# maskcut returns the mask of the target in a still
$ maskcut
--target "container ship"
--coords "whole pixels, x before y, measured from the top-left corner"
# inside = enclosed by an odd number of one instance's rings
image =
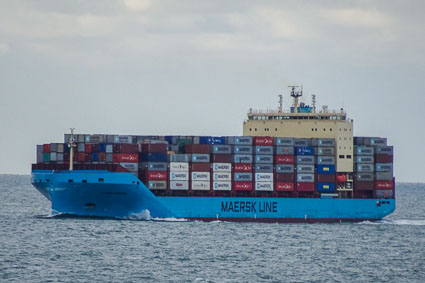
[[[299,87],[291,87],[291,108],[283,110],[283,96],[279,95],[279,105],[277,109],[267,110],[249,110],[243,125],[243,136],[170,136],[75,134],[65,134],[64,142],[37,145],[37,163],[32,164],[32,183],[51,203],[53,216],[59,214],[127,219],[150,218],[177,218],[208,221],[307,222],[339,222],[374,221],[381,219],[395,210],[395,179],[393,175],[393,146],[389,146],[385,137],[353,137],[353,120],[348,118],[344,110],[328,110],[327,105],[316,110],[316,97],[312,95],[312,106],[299,101],[303,94]]]

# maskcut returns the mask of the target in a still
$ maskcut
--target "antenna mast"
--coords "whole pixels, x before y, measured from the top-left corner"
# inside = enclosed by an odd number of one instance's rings
[[[312,96],[312,103],[313,109],[313,113],[316,113],[316,96],[314,93]]]
[[[302,88],[301,91],[296,91],[296,88],[300,87],[298,86],[287,86],[291,88],[292,88],[290,96],[293,97],[294,101],[293,105],[294,109],[294,113],[298,113],[298,109],[297,109],[299,104],[298,102],[298,98],[302,96]]]
[[[279,113],[282,113],[283,111],[283,95],[279,95]]]
[[[73,171],[73,161],[74,149],[75,145],[74,132],[75,128],[70,128],[71,133],[70,134],[70,138],[68,144],[70,148],[70,158],[69,171]]]

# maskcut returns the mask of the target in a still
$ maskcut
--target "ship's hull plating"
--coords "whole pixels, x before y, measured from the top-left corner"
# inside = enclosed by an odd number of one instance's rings
[[[106,171],[66,171],[58,173],[50,171],[34,170],[32,176],[32,184],[51,201],[53,212],[83,216],[88,216],[122,218],[154,217],[163,218],[181,218],[197,220],[206,220],[275,222],[351,222],[368,220],[372,221],[381,219],[395,210],[395,199],[344,199],[322,198],[267,198],[245,197],[158,197],[151,193],[141,181],[130,173],[113,173]]]

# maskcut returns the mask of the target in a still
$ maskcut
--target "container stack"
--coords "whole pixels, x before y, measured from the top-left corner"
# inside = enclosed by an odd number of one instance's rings
[[[296,167],[295,166],[296,178],[296,190],[300,192],[313,192],[316,190],[315,185],[315,172],[314,168],[315,152],[315,148],[310,145],[309,140],[305,139],[294,139]]]
[[[254,187],[255,191],[274,191],[274,169],[273,162],[274,164],[273,156],[274,154],[273,143],[274,145],[273,138],[269,137],[254,137],[253,141],[255,153],[254,158],[254,166],[255,176],[254,180],[255,182]]]
[[[335,157],[335,139],[312,139],[312,142],[315,147],[316,155],[317,172],[316,177],[317,183],[316,187],[318,192],[323,193],[331,193],[335,192],[336,182]]]
[[[167,144],[163,143],[143,143],[138,145],[136,144],[130,144],[138,146],[140,153],[140,168],[139,175],[140,179],[144,182],[149,189],[154,190],[166,190],[168,187],[168,176],[167,153]],[[119,163],[125,168],[127,168],[128,164]],[[123,147],[123,144],[119,145]]]
[[[294,163],[295,165],[294,146],[294,138],[275,138],[275,154],[274,158],[275,176],[275,191],[280,192],[293,192],[295,189],[295,181],[294,174],[295,170]]]

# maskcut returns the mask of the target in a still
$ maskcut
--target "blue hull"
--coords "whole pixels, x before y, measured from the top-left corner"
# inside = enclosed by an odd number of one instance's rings
[[[348,222],[368,220],[372,221],[381,219],[395,210],[395,199],[344,199],[322,198],[275,198],[239,197],[157,197],[136,177],[130,173],[113,173],[106,171],[71,171],[56,172],[40,170],[34,170],[32,174],[32,184],[52,202],[52,213],[59,213],[86,216],[121,218],[153,217],[158,218],[178,218],[208,220],[275,222]]]

